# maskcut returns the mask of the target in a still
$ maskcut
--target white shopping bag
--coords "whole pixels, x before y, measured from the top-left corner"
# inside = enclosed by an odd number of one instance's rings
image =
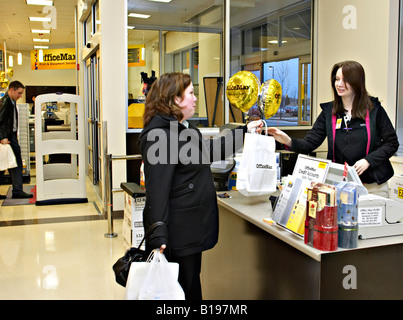
[[[18,166],[17,165],[16,158],[10,145],[11,144],[1,144],[0,142],[0,171],[4,171],[10,168],[14,168]]]
[[[243,153],[238,170],[236,188],[239,192],[246,196],[256,196],[269,194],[276,192],[277,174],[277,167],[275,151],[275,141],[273,137],[252,133],[246,133],[245,135]]]
[[[184,300],[185,298],[184,292],[178,281],[179,269],[179,263],[168,262],[163,254],[156,250],[151,260],[147,262],[133,262],[131,265],[126,286],[125,299],[130,300]]]

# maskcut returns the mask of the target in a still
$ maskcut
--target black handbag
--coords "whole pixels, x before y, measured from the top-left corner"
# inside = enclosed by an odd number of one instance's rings
[[[141,242],[137,248],[133,247],[127,250],[124,256],[118,259],[113,266],[113,270],[115,274],[115,278],[117,283],[125,287],[127,281],[130,268],[132,262],[139,262],[147,260],[146,252],[144,250],[140,249],[143,243],[148,236],[156,227],[161,226],[167,226],[162,222],[156,222],[151,226],[143,238]]]

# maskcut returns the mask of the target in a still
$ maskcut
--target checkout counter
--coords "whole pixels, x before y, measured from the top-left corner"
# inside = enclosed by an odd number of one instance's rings
[[[359,235],[358,246],[352,249],[339,248],[335,251],[322,251],[305,244],[302,236],[294,233],[277,223],[267,223],[272,219],[276,221],[271,200],[273,195],[250,197],[244,196],[239,191],[225,191],[230,197],[218,197],[219,217],[220,224],[218,244],[212,249],[203,253],[201,278],[204,299],[244,299],[248,300],[285,299],[403,299],[403,222],[403,204],[394,200],[370,195],[360,196],[358,209],[376,208],[380,214],[376,225],[363,226],[358,228]],[[327,175],[327,180],[336,181],[343,166],[332,164]],[[279,191],[273,196],[281,195]]]
[[[217,194],[228,193],[229,198],[217,198],[219,210],[219,241],[213,249],[203,252],[201,278],[204,300],[277,300],[304,299],[308,300],[331,299],[403,299],[403,232],[390,236],[385,236],[386,225],[381,229],[379,237],[374,237],[372,231],[366,239],[359,239],[357,249],[339,249],[329,252],[321,251],[305,244],[302,237],[277,224],[269,224],[263,220],[274,216],[270,196],[247,197],[236,191],[218,191]],[[205,136],[213,136],[218,133],[216,127],[214,132],[204,132]]]
[[[227,191],[231,198],[218,198],[220,220],[219,241],[215,248],[203,253],[201,278],[204,299],[244,299],[248,300],[271,299],[403,299],[403,236],[394,236],[359,240],[357,249],[340,249],[330,252],[321,251],[304,244],[304,239],[276,224],[270,225],[262,219],[272,216],[272,207],[268,196],[246,197],[236,191]]]

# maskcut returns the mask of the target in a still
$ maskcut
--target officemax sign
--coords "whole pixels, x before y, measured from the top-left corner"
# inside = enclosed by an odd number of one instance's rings
[[[39,60],[39,50],[35,50],[31,51],[31,70],[43,70],[66,69],[72,69],[76,68],[75,48],[66,48],[64,49],[53,49],[43,50],[43,60],[41,63]]]

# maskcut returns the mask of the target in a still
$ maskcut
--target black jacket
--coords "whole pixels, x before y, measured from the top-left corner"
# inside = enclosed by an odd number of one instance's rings
[[[189,129],[171,117],[157,114],[143,130],[140,136],[141,152],[144,164],[146,195],[146,202],[143,214],[144,227],[147,231],[153,222],[164,221],[168,228],[158,227],[146,241],[146,252],[159,247],[166,243],[172,255],[183,256],[198,253],[211,248],[218,242],[218,211],[216,193],[210,168],[210,162],[214,153],[221,147],[219,158],[224,159],[235,151],[224,148],[225,143],[235,144],[234,138],[236,129],[206,145],[207,140],[203,139],[199,130],[195,127],[190,125]],[[239,128],[237,136],[243,141],[243,136],[247,126]]]
[[[0,140],[2,140],[6,138],[10,138],[13,132],[14,111],[16,107],[15,106],[8,94],[6,93],[0,100]],[[18,120],[18,115],[17,118]]]
[[[370,142],[368,154],[357,154],[355,162],[364,158],[369,162],[370,166],[368,170],[369,175],[373,181],[379,184],[386,182],[392,177],[394,173],[393,168],[389,160],[398,150],[399,144],[397,136],[389,117],[377,98],[370,97],[374,107],[369,114],[370,131],[367,129],[368,138]],[[334,146],[332,120],[332,114],[333,102],[329,102],[321,104],[322,111],[315,122],[312,129],[307,134],[304,139],[292,139],[292,145],[291,150],[302,153],[310,153],[321,145],[327,137],[328,149],[327,159],[334,161]]]

